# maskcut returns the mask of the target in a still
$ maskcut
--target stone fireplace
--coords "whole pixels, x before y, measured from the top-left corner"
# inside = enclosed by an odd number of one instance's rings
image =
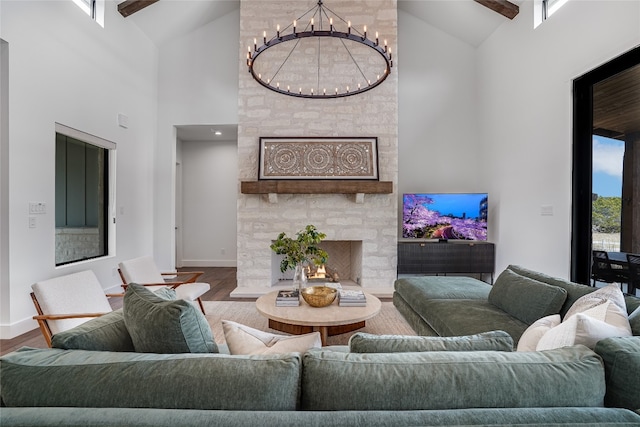
[[[398,219],[397,171],[397,80],[398,70],[395,65],[386,81],[372,90],[355,96],[332,99],[314,99],[294,98],[267,90],[254,81],[246,69],[246,46],[266,29],[274,28],[286,18],[313,6],[317,2],[248,0],[241,0],[240,22],[238,159],[239,163],[237,217],[237,287],[232,293],[232,297],[256,297],[272,290],[281,280],[289,278],[279,272],[279,262],[268,246],[282,231],[291,236],[311,223],[328,236],[323,243],[330,256],[328,266],[337,270],[341,279],[377,295],[390,296],[396,279]],[[353,181],[338,181],[328,193],[326,186],[313,190],[300,190],[286,182],[281,192],[275,181],[258,181],[260,137],[377,137],[379,181],[390,183],[389,191],[352,190]],[[328,0],[327,5],[339,13],[385,36],[390,46],[396,51],[397,13],[395,0],[352,1],[346,0]],[[247,182],[252,184],[269,183],[271,191],[246,191],[243,185]],[[374,180],[365,183],[368,188],[378,182]]]

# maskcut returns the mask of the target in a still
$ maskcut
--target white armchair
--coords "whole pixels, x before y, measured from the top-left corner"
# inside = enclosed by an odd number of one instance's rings
[[[196,281],[204,272],[198,271],[161,273],[158,269],[153,259],[149,255],[137,258],[120,262],[119,267],[120,276],[123,282],[123,287],[130,283],[135,283],[150,287],[154,291],[161,287],[171,287],[175,289],[177,298],[189,301],[197,301],[203,313],[205,312],[201,296],[210,290],[210,284]],[[181,281],[179,277],[185,277]]]
[[[51,346],[52,335],[75,327],[91,319],[102,315],[111,312],[112,308],[108,300],[107,296],[120,296],[122,294],[106,295],[99,281],[92,271],[88,270],[38,282],[32,285],[33,292],[30,294],[34,303],[38,315],[33,317],[37,321],[49,347]]]

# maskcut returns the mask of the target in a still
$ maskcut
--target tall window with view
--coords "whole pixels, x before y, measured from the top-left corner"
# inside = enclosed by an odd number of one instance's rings
[[[594,135],[593,140],[592,192],[592,249],[610,252],[620,252],[621,224],[623,160],[625,149],[625,141]]]

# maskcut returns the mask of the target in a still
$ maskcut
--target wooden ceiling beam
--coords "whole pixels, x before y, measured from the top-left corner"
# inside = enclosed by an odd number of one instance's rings
[[[118,4],[118,12],[125,18],[152,4],[160,0],[127,0]]]
[[[519,14],[519,6],[507,0],[473,0],[478,3],[510,19],[512,19]]]

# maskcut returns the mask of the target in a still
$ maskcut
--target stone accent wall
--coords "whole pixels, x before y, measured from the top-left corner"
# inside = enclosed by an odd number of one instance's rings
[[[56,228],[56,263],[58,264],[88,258],[94,257],[100,253],[100,249],[102,245],[98,228]]]
[[[313,224],[331,240],[351,240],[362,241],[362,273],[361,284],[363,288],[392,288],[396,275],[397,251],[397,168],[398,146],[397,83],[398,69],[395,61],[389,77],[378,87],[359,95],[335,99],[302,99],[279,94],[266,89],[253,80],[247,71],[246,60],[247,45],[253,45],[254,38],[260,39],[264,30],[275,32],[276,25],[283,27],[315,5],[317,1],[284,1],[242,0],[240,12],[240,53],[238,158],[239,164],[237,220],[238,225],[237,276],[238,287],[269,289],[272,263],[270,243],[282,231],[292,236],[308,224]],[[240,193],[240,181],[256,180],[258,176],[259,137],[323,137],[374,136],[378,138],[379,180],[393,182],[394,193],[381,195],[365,195],[363,203],[357,203],[353,195],[336,194],[278,195],[276,203],[270,203],[267,195],[248,195]],[[397,0],[374,0],[356,1],[326,0],[325,5],[357,27],[367,26],[369,35],[379,32],[380,37],[386,39],[395,56],[397,33]]]

